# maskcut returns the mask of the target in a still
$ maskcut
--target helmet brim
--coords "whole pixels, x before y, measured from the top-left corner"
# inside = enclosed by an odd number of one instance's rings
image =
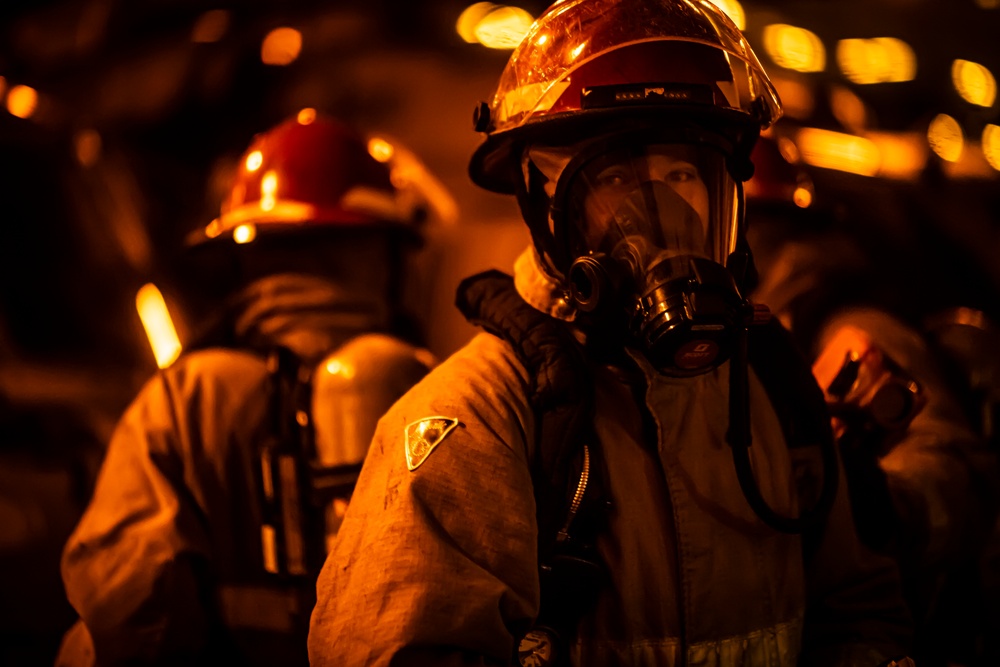
[[[594,137],[615,132],[641,130],[644,126],[659,131],[678,127],[678,141],[699,141],[698,134],[691,129],[697,127],[725,138],[731,143],[733,153],[747,157],[761,129],[760,121],[745,112],[706,104],[702,105],[688,105],[682,108],[675,105],[650,105],[594,109],[582,113],[578,111],[557,115],[549,115],[503,132],[489,134],[472,155],[468,169],[469,176],[477,186],[499,194],[515,194],[521,169],[521,155],[526,146],[537,143],[551,146],[566,145],[578,142],[583,137]]]

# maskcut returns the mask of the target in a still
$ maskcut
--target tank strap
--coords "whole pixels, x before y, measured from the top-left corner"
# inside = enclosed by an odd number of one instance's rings
[[[315,456],[311,420],[311,368],[301,362],[296,354],[285,347],[275,347],[267,352],[269,412],[268,437],[259,442],[257,467],[262,520],[261,545],[265,570],[281,581],[309,580],[317,575],[325,557],[322,507],[315,502],[311,490],[311,471],[309,463]]]

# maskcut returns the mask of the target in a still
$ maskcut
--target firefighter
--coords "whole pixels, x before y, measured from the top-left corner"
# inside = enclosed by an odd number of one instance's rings
[[[201,265],[216,263],[215,280],[224,280],[222,267],[236,270],[239,289],[215,309],[221,314],[196,345],[146,383],[119,421],[109,445],[91,502],[65,547],[61,566],[67,596],[81,618],[65,637],[57,664],[139,665],[186,664],[306,665],[305,641],[316,576],[338,527],[379,415],[434,364],[431,354],[398,332],[404,259],[419,244],[428,211],[411,191],[395,187],[387,146],[334,118],[307,110],[255,137],[242,158],[220,216],[191,238]]]
[[[973,664],[978,650],[974,636],[980,624],[975,612],[983,604],[974,575],[980,554],[995,525],[1000,481],[996,450],[985,440],[983,430],[971,419],[984,411],[963,381],[964,371],[954,364],[931,327],[925,330],[919,317],[908,317],[890,283],[829,212],[830,202],[818,201],[809,173],[783,156],[796,154],[792,137],[776,134],[760,141],[754,150],[755,174],[747,186],[751,244],[756,254],[768,259],[760,263],[761,281],[754,297],[769,305],[792,330],[809,359],[830,408],[834,429],[846,468],[846,481],[861,539],[872,548],[892,556],[900,565],[905,595],[918,629],[915,653],[919,665]],[[949,331],[957,341],[964,341],[963,327],[953,326]],[[989,367],[985,348],[979,350],[979,367]],[[978,321],[967,315],[962,323]]]
[[[310,662],[316,666],[455,665],[875,665],[903,657],[911,631],[894,564],[858,543],[838,469],[825,406],[808,366],[791,358],[783,331],[747,301],[743,285],[751,269],[740,218],[741,183],[751,175],[750,151],[759,133],[782,113],[777,94],[737,27],[713,5],[682,0],[570,0],[556,3],[538,19],[512,54],[491,104],[479,106],[475,126],[487,136],[471,158],[470,177],[486,190],[515,195],[534,242],[515,263],[513,277],[491,270],[462,282],[456,305],[485,330],[427,375],[382,417],[334,550],[320,575],[309,637]]]

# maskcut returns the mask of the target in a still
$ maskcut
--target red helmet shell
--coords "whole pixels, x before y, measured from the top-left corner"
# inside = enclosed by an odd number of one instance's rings
[[[511,194],[521,166],[515,145],[525,141],[561,141],[560,133],[592,135],[594,127],[580,127],[584,123],[610,122],[619,128],[631,119],[648,118],[661,125],[683,113],[717,130],[749,134],[759,132],[782,115],[777,93],[741,32],[723,12],[706,0],[564,0],[554,3],[534,24],[510,58],[492,100],[476,123],[488,135],[470,162],[470,176],[480,187]],[[613,91],[594,90],[612,86]]]
[[[221,214],[202,231],[203,240],[222,236],[244,225],[273,230],[298,230],[323,226],[350,227],[387,225],[414,228],[413,212],[401,205],[399,194],[392,182],[389,165],[372,156],[365,136],[336,119],[312,114],[300,114],[255,137],[241,158],[230,194],[221,206]]]

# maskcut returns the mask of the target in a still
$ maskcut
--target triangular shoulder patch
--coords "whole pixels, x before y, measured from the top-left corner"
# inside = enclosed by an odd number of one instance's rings
[[[459,423],[458,419],[440,416],[434,416],[421,419],[408,425],[405,430],[405,448],[407,463],[409,470],[414,471],[424,462],[433,450]]]

